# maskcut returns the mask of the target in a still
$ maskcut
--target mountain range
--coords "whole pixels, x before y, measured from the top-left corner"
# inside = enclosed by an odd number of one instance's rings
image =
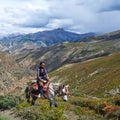
[[[89,36],[95,35],[95,33],[92,33],[78,34],[66,31],[64,29],[60,28],[56,29],[50,31],[46,31],[34,33],[24,34],[12,34],[4,37],[0,39],[0,50],[8,52],[20,51],[24,49],[33,49],[43,47],[49,46],[63,42],[73,42],[81,38]]]

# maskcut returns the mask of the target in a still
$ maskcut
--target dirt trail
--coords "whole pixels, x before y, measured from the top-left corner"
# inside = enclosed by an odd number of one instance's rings
[[[0,111],[0,116],[7,118],[9,120],[23,120],[19,117],[16,117],[15,111],[11,109],[9,110]]]
[[[79,118],[80,117],[76,115],[72,112],[70,111],[66,111],[65,110],[64,115],[68,120],[78,120]]]

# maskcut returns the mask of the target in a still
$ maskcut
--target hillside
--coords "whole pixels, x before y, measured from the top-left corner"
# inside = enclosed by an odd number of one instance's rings
[[[27,80],[24,78],[28,78],[28,75],[30,78],[30,71],[21,67],[21,66],[17,64],[15,60],[8,54],[3,52],[0,52],[0,95],[12,92],[17,86],[18,90],[19,88],[22,89],[23,88],[20,88],[25,83],[20,81],[22,81]]]
[[[13,112],[12,112],[14,116],[16,115],[22,120],[26,119],[33,120],[33,119],[38,120],[47,120],[45,119],[54,120],[106,120],[117,120],[119,118],[120,114],[120,96],[115,94],[111,96],[104,96],[107,90],[108,91],[113,90],[120,89],[120,65],[119,67],[120,61],[120,52],[115,52],[117,53],[112,54],[103,57],[90,60],[83,62],[76,63],[72,64],[68,64],[63,66],[56,70],[48,74],[50,76],[52,81],[56,81],[60,80],[65,84],[69,84],[69,87],[70,95],[67,102],[63,102],[61,98],[56,96],[56,100],[58,104],[58,108],[50,108],[49,105],[48,101],[45,99],[37,99],[35,106],[32,106],[26,102],[25,98],[24,101],[20,101],[18,105],[18,102],[15,107]],[[5,100],[1,102],[5,103]],[[11,98],[8,99],[13,99],[13,97]],[[11,115],[5,114],[9,116]]]
[[[10,54],[0,52],[0,72],[1,76],[0,81],[0,90],[1,90],[0,94],[17,93],[18,96],[12,95],[14,96],[0,96],[0,109],[8,109],[14,107],[12,113],[15,118],[16,114],[22,120],[26,119],[31,120],[47,120],[45,119],[54,120],[109,120],[107,119],[113,120],[117,120],[120,116],[120,98],[119,94],[120,86],[120,41],[119,36],[117,39],[99,40],[95,40],[91,42],[80,42],[70,43],[66,42],[47,47],[36,48],[24,49],[20,51],[15,51]],[[47,69],[48,69],[50,78],[52,82],[60,80],[65,84],[69,84],[70,95],[67,102],[63,102],[60,97],[56,96],[56,100],[58,104],[58,108],[49,108],[49,104],[47,100],[37,99],[35,106],[28,104],[23,93],[21,97],[20,93],[25,89],[27,81],[31,80],[36,77],[36,69],[40,61],[45,61]],[[4,118],[4,116],[0,116],[0,119]],[[11,109],[9,112],[11,113]]]
[[[68,64],[60,68],[53,72],[51,72],[50,76],[57,81],[58,80],[60,80],[70,85],[70,90],[72,94],[84,94],[98,96],[104,96],[106,92],[108,92],[111,90],[116,90],[116,88],[119,88],[120,90],[120,52],[118,52],[105,57],[102,57],[98,59],[89,60],[81,63]]]
[[[44,48],[44,47],[42,48],[30,50],[24,50],[20,52],[15,52],[11,55],[17,60],[15,61],[19,62],[22,66],[27,67],[31,69],[36,70],[37,67],[40,61],[45,61],[46,65],[46,66],[48,70],[49,71],[53,70],[65,64],[72,63],[81,62],[86,60],[91,59],[102,56],[105,56],[110,54],[113,52],[120,51],[120,48],[119,43],[120,43],[119,39],[117,40],[102,41],[94,42],[84,42],[66,43],[67,42],[59,44],[50,47]]]

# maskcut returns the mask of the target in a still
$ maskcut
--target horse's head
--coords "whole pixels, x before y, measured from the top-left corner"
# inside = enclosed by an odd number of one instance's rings
[[[69,90],[68,92],[69,85],[65,85],[59,82],[57,83],[52,83],[53,89],[54,92],[55,90],[55,94],[56,93],[61,96],[63,97],[61,98],[65,101],[69,100],[68,99]],[[50,90],[51,90],[51,89],[50,88]]]
[[[68,98],[69,90],[68,92],[69,85],[67,85],[61,84],[60,87],[59,91],[60,90],[59,92],[65,102],[66,100],[67,102]]]

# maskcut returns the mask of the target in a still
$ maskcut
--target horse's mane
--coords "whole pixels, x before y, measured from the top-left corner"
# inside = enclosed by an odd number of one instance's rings
[[[55,91],[59,89],[60,83],[54,82],[56,83],[51,82],[49,87],[52,89],[56,90]]]
[[[52,82],[50,83],[54,86],[59,86],[60,84],[61,83],[55,82],[54,83]]]

